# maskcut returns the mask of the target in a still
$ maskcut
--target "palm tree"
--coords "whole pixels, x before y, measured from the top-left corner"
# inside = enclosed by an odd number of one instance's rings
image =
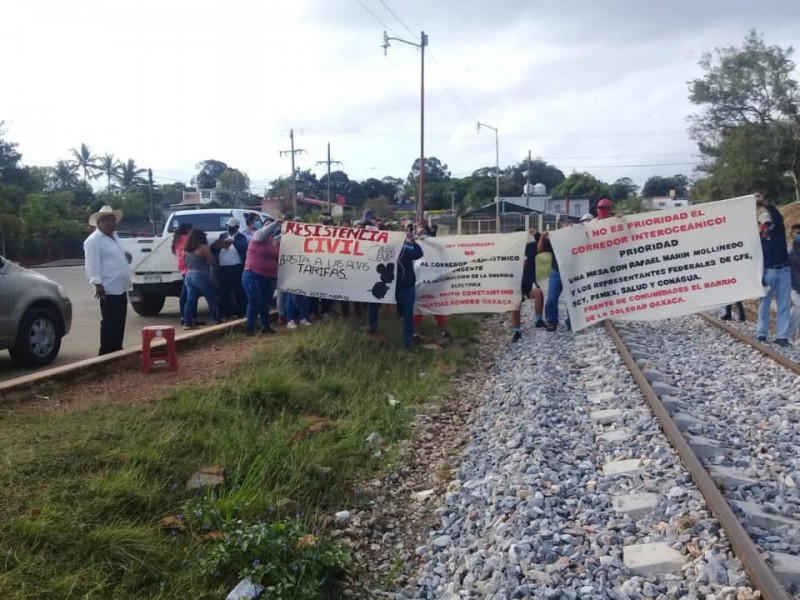
[[[116,179],[122,167],[121,163],[117,160],[115,160],[113,153],[107,153],[100,158],[96,168],[107,177],[107,192],[110,192],[112,187],[112,179]]]
[[[147,170],[142,168],[138,168],[133,159],[128,159],[126,163],[120,163],[119,167],[119,171],[116,177],[122,189],[125,190],[132,186],[132,185],[141,184],[145,181],[141,176]]]
[[[77,172],[78,166],[71,162],[63,160],[59,160],[56,165],[50,170],[49,177],[53,189],[71,189],[77,187],[79,183]]]
[[[96,177],[95,171],[98,169],[97,161],[98,157],[92,153],[89,147],[84,143],[82,143],[79,150],[71,149],[71,152],[74,158],[73,164],[83,171],[83,178],[84,182],[88,182],[88,180]]]

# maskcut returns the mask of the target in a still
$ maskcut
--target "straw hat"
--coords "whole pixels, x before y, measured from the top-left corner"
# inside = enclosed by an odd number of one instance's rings
[[[95,227],[97,226],[97,222],[101,217],[111,215],[115,216],[116,220],[119,221],[122,219],[123,214],[123,210],[114,210],[110,205],[104,205],[100,210],[94,213],[90,216],[88,221],[89,225]]]

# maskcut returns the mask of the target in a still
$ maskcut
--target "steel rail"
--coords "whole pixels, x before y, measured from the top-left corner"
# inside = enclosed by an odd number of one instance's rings
[[[659,422],[666,436],[677,452],[703,496],[709,509],[719,522],[726,534],[736,555],[741,561],[753,584],[767,600],[789,600],[790,596],[785,591],[766,562],[705,468],[686,440],[639,367],[614,326],[610,321],[605,321],[605,327],[625,364]]]
[[[794,361],[748,335],[714,317],[699,312],[699,316],[744,343],[764,354],[782,366],[790,370],[794,373],[800,375],[800,365]]]

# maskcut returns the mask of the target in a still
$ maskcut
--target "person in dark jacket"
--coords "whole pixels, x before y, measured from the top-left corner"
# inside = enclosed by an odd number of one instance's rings
[[[757,340],[766,341],[770,322],[771,300],[774,295],[777,306],[777,322],[775,343],[780,346],[789,346],[791,288],[791,279],[784,221],[782,216],[776,207],[769,203],[763,193],[756,193],[757,205],[767,210],[758,216],[764,267],[762,281],[767,290],[760,302],[757,329]]]
[[[396,299],[398,308],[403,320],[403,345],[407,348],[412,345],[413,337],[413,316],[415,300],[415,290],[416,278],[414,270],[414,261],[423,258],[423,250],[415,240],[413,232],[407,232],[406,240],[398,258],[397,269]]]
[[[248,245],[248,238],[239,231],[239,220],[231,216],[226,223],[227,231],[221,234],[215,242],[211,245],[211,249],[217,259],[219,288],[219,297],[220,319],[226,319],[237,317],[244,317],[247,305],[247,300],[242,283],[242,278]]]
[[[529,230],[530,240],[525,247],[525,260],[523,269],[522,286],[522,302],[529,298],[534,299],[535,323],[535,327],[540,328],[545,326],[542,316],[543,305],[544,301],[543,293],[536,280],[536,271],[535,258],[537,251],[537,246],[541,235],[537,232],[535,226]],[[513,332],[512,338],[512,342],[518,342],[522,335],[521,318],[520,310],[511,311],[512,328]]]
[[[790,246],[789,258],[791,277],[791,298],[793,306],[790,318],[790,338],[796,346],[800,341],[800,223],[791,225],[791,238],[792,242]]]

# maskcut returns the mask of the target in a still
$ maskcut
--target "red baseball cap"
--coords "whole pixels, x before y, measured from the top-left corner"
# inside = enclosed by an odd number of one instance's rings
[[[598,202],[597,207],[598,209],[603,208],[611,209],[612,208],[612,204],[611,200],[607,198],[603,198]]]

